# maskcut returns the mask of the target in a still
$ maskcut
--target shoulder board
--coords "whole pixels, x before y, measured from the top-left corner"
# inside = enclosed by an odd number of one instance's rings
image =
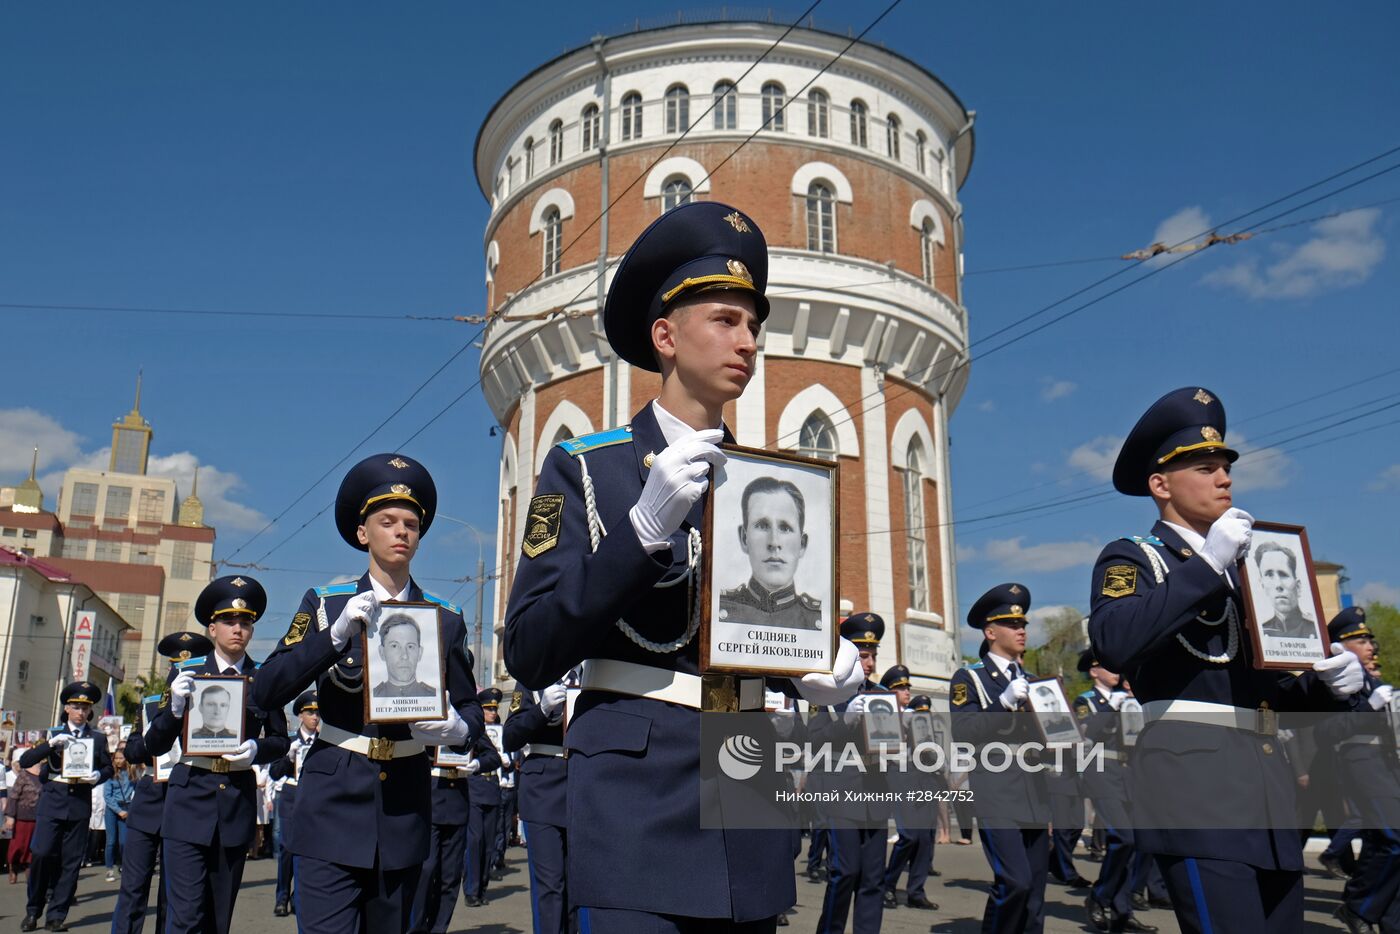
[[[337,595],[355,595],[358,591],[358,581],[341,584],[325,586],[315,588],[316,593],[322,597]]]
[[[446,600],[424,590],[423,595],[423,599],[446,609],[452,613],[460,615],[461,611],[459,607],[451,603]]]
[[[174,667],[178,670],[183,671],[186,669],[199,666],[205,663],[207,656],[194,657],[184,660],[174,662]]]
[[[629,425],[561,441],[556,445],[570,455],[574,456],[604,447],[624,443],[629,443],[633,441],[631,425]]]
[[[1137,544],[1142,544],[1144,543],[1156,546],[1165,547],[1165,543],[1153,534],[1148,536],[1127,536],[1126,539]]]
[[[1085,691],[1078,695],[1076,699],[1082,699],[1087,701],[1092,700],[1093,690]]]
[[[821,606],[821,601],[804,593],[799,595],[800,602],[807,608],[812,609],[819,610]]]
[[[984,662],[980,661],[970,663],[964,666],[964,669],[969,671],[984,668]]]
[[[142,697],[141,701],[143,705],[148,703],[159,702],[163,695],[159,694],[150,695]]]

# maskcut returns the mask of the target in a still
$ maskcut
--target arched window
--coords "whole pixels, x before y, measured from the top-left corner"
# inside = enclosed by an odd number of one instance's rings
[[[824,181],[816,180],[809,185],[806,202],[808,249],[821,252],[834,252],[836,240],[835,196],[831,188]]]
[[[863,147],[868,147],[868,107],[863,101],[856,99],[850,104],[850,139],[853,144]]]
[[[901,122],[896,115],[890,114],[887,119],[886,129],[887,133],[887,150],[890,157],[896,161],[900,160],[900,144]]]
[[[922,175],[927,175],[926,151],[927,147],[927,135],[922,131],[918,131],[916,135],[916,143],[917,147],[916,158],[918,172]]]
[[[590,103],[584,107],[581,117],[582,150],[586,152],[600,145],[600,110],[596,104]]]
[[[558,208],[550,207],[543,216],[543,275],[550,275],[557,274],[560,270],[562,238],[562,220]]]
[[[525,179],[529,179],[533,177],[534,167],[534,142],[533,137],[527,137],[524,142]]]
[[[831,461],[836,461],[838,450],[836,433],[831,421],[822,411],[818,410],[806,418],[801,427],[799,434],[798,453],[805,456]]]
[[[574,436],[573,432],[566,426],[560,426],[550,444],[552,446],[556,445],[564,441],[571,440]]]
[[[761,90],[762,100],[762,116],[765,128],[770,130],[781,131],[785,130],[785,112],[784,108],[785,92],[781,84],[774,82],[769,82],[764,84]]]
[[[692,185],[689,179],[682,175],[676,175],[666,180],[662,188],[663,210],[668,211],[682,204],[692,201]]]
[[[621,100],[621,139],[625,141],[640,138],[642,134],[642,99],[639,92],[633,91],[625,94]]]
[[[922,225],[920,235],[920,244],[922,261],[923,279],[931,285],[935,284],[936,234],[934,222],[930,219],[925,219]]]
[[[922,440],[916,436],[910,442],[907,453],[906,468],[903,475],[904,501],[904,519],[908,576],[909,604],[913,610],[928,611],[929,594],[926,539],[927,535],[923,495],[923,473],[922,464],[926,457]]]
[[[736,114],[737,100],[736,86],[730,81],[724,80],[715,84],[713,91],[714,102],[713,115],[713,125],[715,130],[732,130],[736,128],[737,122]]]
[[[665,93],[665,132],[668,134],[685,132],[689,127],[689,95],[688,88],[684,85],[678,84],[670,87]]]
[[[830,136],[829,121],[830,102],[828,94],[819,89],[814,89],[809,92],[807,112],[808,132],[810,136],[825,138]]]
[[[562,120],[557,119],[549,124],[549,157],[551,166],[558,164],[563,159],[563,127]]]

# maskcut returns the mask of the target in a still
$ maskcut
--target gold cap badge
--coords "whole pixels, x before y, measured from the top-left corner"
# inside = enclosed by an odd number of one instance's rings
[[[727,261],[727,268],[731,276],[746,281],[749,285],[753,285],[753,280],[751,275],[744,263],[736,259],[731,259]]]
[[[1010,608],[1010,613],[1013,615],[1022,615],[1024,609],[1019,605],[1012,605]]]
[[[242,587],[246,585],[246,581],[244,581],[241,577],[237,577],[230,581],[232,586],[238,587]]]
[[[1194,395],[1193,399],[1203,405],[1208,405],[1214,401],[1214,398],[1207,392],[1203,389],[1198,389]]]
[[[1017,585],[1013,584],[1009,589],[1009,592],[1013,594],[1017,594],[1021,593],[1021,588]]]
[[[1205,441],[1215,443],[1220,443],[1222,438],[1218,430],[1211,426],[1205,426],[1201,428],[1201,435]]]
[[[392,494],[404,496],[412,496],[413,492],[409,486],[402,484],[393,484],[390,489]]]
[[[397,469],[405,469],[410,465],[397,456],[388,461],[388,465],[396,468]]]
[[[737,210],[724,218],[724,220],[731,224],[738,233],[747,233],[751,232],[751,228],[743,217]]]
[[[877,636],[873,631],[867,630],[864,634],[864,639],[868,641],[877,641]]]
[[[241,610],[247,609],[247,602],[241,598],[237,598],[232,601],[232,609]]]

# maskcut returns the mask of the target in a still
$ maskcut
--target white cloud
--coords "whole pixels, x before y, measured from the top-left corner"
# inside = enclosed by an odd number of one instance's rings
[[[28,475],[35,446],[39,448],[38,466],[42,470],[53,464],[66,463],[79,456],[81,438],[77,434],[64,428],[51,417],[31,408],[0,409],[0,477],[15,477],[19,479]]]
[[[1384,257],[1386,245],[1376,228],[1381,212],[1377,207],[1352,211],[1319,221],[1314,225],[1312,238],[1293,249],[1285,251],[1281,258],[1264,268],[1254,259],[1212,271],[1201,280],[1207,284],[1234,289],[1254,299],[1303,298],[1328,290],[1357,285],[1367,280]]]
[[[977,550],[975,546],[958,543],[956,546],[956,559],[960,562],[973,561],[977,559],[978,555]]]
[[[1178,245],[1184,242],[1197,240],[1213,229],[1209,215],[1200,206],[1187,206],[1160,223],[1153,235],[1151,243],[1170,247]],[[1176,254],[1163,253],[1148,260],[1146,264],[1156,266],[1171,261]]]
[[[1079,608],[1066,605],[1051,605],[1031,609],[1027,614],[1028,620],[1033,624],[1042,624],[1047,620],[1069,611],[1081,616],[1086,615]]]
[[[1400,607],[1400,587],[1382,582],[1369,582],[1357,590],[1356,594],[1359,604],[1364,605],[1374,601]]]
[[[1283,488],[1290,482],[1294,460],[1277,448],[1264,447],[1246,451],[1234,465],[1231,472],[1233,494]],[[1229,439],[1230,447],[1244,451],[1248,446],[1243,435]]]
[[[188,496],[192,490],[195,468],[199,468],[199,482],[198,495],[204,506],[205,521],[207,525],[238,530],[257,530],[267,523],[267,517],[254,508],[235,502],[230,496],[245,486],[237,474],[223,471],[212,465],[200,463],[196,455],[188,451],[160,456],[150,456],[147,473],[154,476],[174,478],[182,496]]]
[[[1013,538],[988,541],[980,550],[981,559],[991,561],[1010,571],[1019,572],[1052,572],[1093,564],[1102,548],[1101,543],[1093,541],[1042,542],[1031,546],[1023,546],[1024,537],[1018,536]]]
[[[1050,402],[1070,396],[1077,388],[1077,384],[1067,380],[1057,380],[1047,377],[1042,380],[1041,400],[1045,402]]]
[[[994,400],[986,399],[976,405],[977,410],[983,412],[993,412],[997,409]]]
[[[1400,488],[1400,462],[1386,467],[1368,487],[1372,492],[1377,492]]]
[[[1111,479],[1113,467],[1124,439],[1118,436],[1099,436],[1075,448],[1068,457],[1069,466],[1083,472],[1087,472],[1096,479],[1106,481]]]

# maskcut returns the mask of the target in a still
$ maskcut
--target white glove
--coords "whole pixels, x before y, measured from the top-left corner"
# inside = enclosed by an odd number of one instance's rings
[[[563,709],[567,695],[567,688],[562,681],[551,685],[542,692],[538,705],[551,721],[557,719],[556,714]]]
[[[1392,686],[1387,684],[1383,684],[1374,689],[1369,699],[1369,704],[1373,710],[1382,710],[1390,703],[1394,690]]]
[[[66,732],[62,732],[49,739],[49,744],[52,749],[57,749],[61,750],[71,743],[75,737],[70,733]]]
[[[414,738],[428,745],[441,746],[453,746],[465,744],[468,738],[468,726],[458,713],[455,708],[449,705],[447,709],[447,718],[439,721],[419,721],[411,724],[411,731]]]
[[[481,764],[479,760],[474,757],[472,757],[464,768],[466,772],[470,775],[479,773],[481,770]]]
[[[171,712],[176,718],[183,717],[189,700],[194,691],[194,676],[188,672],[181,672],[170,685],[171,703]]]
[[[1008,710],[1016,710],[1018,706],[1028,698],[1028,681],[1023,677],[1019,677],[1012,680],[1000,696],[1000,703]]]
[[[380,602],[374,591],[370,590],[355,595],[348,601],[331,627],[330,632],[332,643],[337,651],[343,651],[352,639],[362,628],[373,638],[375,626],[380,610]]]
[[[1227,567],[1233,566],[1248,550],[1254,519],[1250,514],[1239,508],[1231,508],[1212,524],[1205,539],[1202,554],[1218,573],[1223,573]]]
[[[92,770],[84,777],[83,781],[94,785],[103,781],[100,771]]]
[[[810,673],[792,681],[801,696],[811,704],[831,706],[846,701],[854,695],[864,680],[864,673],[859,664],[859,651],[855,644],[842,637],[838,643],[838,650],[832,674]]]
[[[1117,711],[1121,709],[1123,703],[1129,696],[1126,692],[1120,691],[1114,691],[1109,694],[1107,701],[1111,709]]]
[[[1313,665],[1313,669],[1327,685],[1334,697],[1340,699],[1356,694],[1364,684],[1364,670],[1357,656],[1334,641],[1331,646],[1332,656]]]
[[[239,751],[235,753],[225,754],[221,757],[232,765],[242,767],[251,765],[256,755],[258,747],[256,740],[250,739],[240,745]]]
[[[711,466],[719,467],[725,463],[726,457],[716,445],[724,436],[719,428],[690,433],[672,444],[655,457],[639,500],[630,511],[631,522],[641,544],[650,552],[660,550],[668,544],[669,536],[678,529],[692,506],[710,485],[707,475]]]
[[[858,694],[847,703],[844,715],[845,723],[852,724],[859,722],[860,717],[867,712],[869,699],[867,695],[862,694]]]
[[[308,744],[303,741],[299,734],[290,742],[286,755],[294,757],[299,750],[306,747]]]

